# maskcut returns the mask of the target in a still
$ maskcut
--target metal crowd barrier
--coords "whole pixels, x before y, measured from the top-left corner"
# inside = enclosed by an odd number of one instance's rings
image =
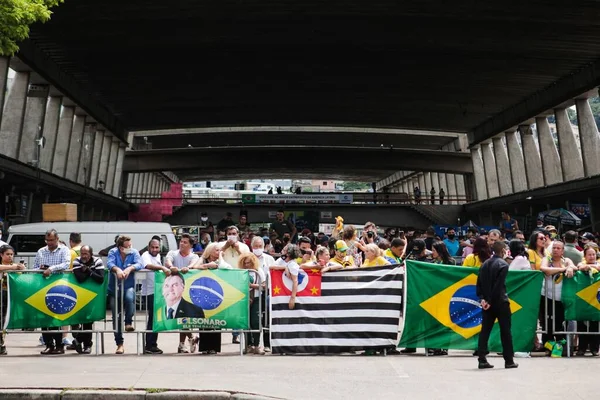
[[[145,335],[154,332],[147,329],[148,317],[148,296],[143,296],[138,289],[141,283],[148,280],[148,275],[155,272],[148,270],[134,271],[134,314],[132,318],[132,324],[135,332],[125,332],[125,280],[115,279],[113,292],[115,296],[120,296],[119,301],[110,299],[110,294],[106,292],[106,300],[110,302],[110,306],[106,310],[106,314],[103,320],[94,322],[94,330],[84,330],[72,329],[71,325],[60,328],[56,333],[90,333],[94,334],[95,355],[105,354],[105,334],[114,334],[119,332],[123,335],[134,333],[136,337],[136,354],[141,355],[140,344],[142,342],[142,350],[145,346]],[[202,329],[202,333],[240,333],[240,355],[243,355],[245,340],[245,333],[255,333],[268,334],[263,331],[262,316],[262,304],[261,297],[264,292],[262,285],[264,283],[256,271],[248,270],[249,274],[254,275],[254,282],[259,284],[259,294],[257,298],[259,302],[259,325],[258,329],[235,330],[231,329]],[[40,327],[32,330],[18,329],[4,330],[5,320],[5,301],[9,301],[7,291],[3,289],[0,298],[0,330],[3,334],[13,332],[32,334],[41,334]],[[17,273],[44,273],[40,270],[27,269],[29,270],[5,271],[4,274]],[[159,334],[177,334],[194,332],[194,330],[168,330]],[[120,320],[120,331],[116,322],[112,318],[113,305],[117,308],[116,313]],[[73,274],[72,269],[54,273]],[[138,317],[138,311],[143,311],[141,322]],[[137,329],[138,323],[143,323],[143,329]],[[250,301],[249,300],[248,319],[250,322]],[[96,328],[97,323],[104,324],[100,329]],[[112,330],[107,327],[109,321],[112,325]],[[143,307],[143,300],[145,300],[145,307]],[[110,313],[111,317],[106,316]]]

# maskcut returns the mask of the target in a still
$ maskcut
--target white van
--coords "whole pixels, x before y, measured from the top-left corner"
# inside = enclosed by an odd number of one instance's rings
[[[73,232],[81,234],[83,244],[92,246],[95,255],[106,257],[109,250],[115,246],[115,238],[120,235],[126,235],[132,238],[132,246],[139,250],[140,254],[147,250],[147,246],[152,237],[156,235],[161,237],[161,252],[164,256],[169,251],[177,248],[176,240],[170,225],[166,223],[121,221],[117,222],[47,222],[16,225],[10,227],[8,231],[8,242],[16,251],[15,261],[24,260],[27,264],[28,268],[32,268],[37,251],[45,245],[45,232],[50,229],[55,229],[59,235],[59,239],[69,247],[69,235]]]

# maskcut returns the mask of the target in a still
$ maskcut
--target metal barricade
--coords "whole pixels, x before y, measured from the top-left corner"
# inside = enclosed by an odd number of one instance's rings
[[[105,314],[104,320],[92,322],[95,326],[98,322],[103,323],[102,329],[97,329],[94,325],[92,330],[73,329],[73,325],[67,325],[60,328],[58,332],[75,334],[82,333],[90,333],[95,336],[95,350],[94,354],[97,355],[104,352],[104,333],[114,333],[116,330],[107,329],[107,318]],[[9,288],[5,291],[3,287],[0,299],[0,329],[3,335],[11,332],[16,333],[16,332],[28,334],[39,334],[41,327],[33,329],[21,329],[23,330],[13,329],[9,330],[5,328],[6,319],[8,318],[8,312],[10,309],[8,302],[10,301],[9,294]],[[8,279],[8,274],[40,274],[44,272],[44,270],[32,269],[23,270],[5,271],[2,280],[4,284]],[[53,272],[53,274],[72,274],[73,270],[63,270],[61,271]],[[115,286],[117,285],[117,281],[115,279]],[[99,348],[101,344],[102,349]]]

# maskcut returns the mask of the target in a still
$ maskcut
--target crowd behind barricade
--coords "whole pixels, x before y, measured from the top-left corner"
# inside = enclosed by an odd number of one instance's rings
[[[224,269],[247,269],[255,272],[248,288],[250,295],[250,332],[245,334],[245,353],[262,355],[270,351],[269,335],[260,329],[268,326],[269,319],[267,313],[269,298],[267,287],[270,269],[283,269],[293,285],[288,307],[294,308],[300,268],[318,269],[323,273],[342,268],[365,268],[404,263],[406,259],[431,263],[478,268],[493,256],[503,258],[514,270],[539,270],[545,274],[544,286],[540,295],[539,321],[542,333],[541,341],[536,334],[533,351],[544,351],[544,343],[564,339],[566,330],[575,331],[573,324],[566,325],[561,298],[561,281],[572,277],[576,270],[597,274],[599,253],[596,237],[590,233],[565,232],[562,238],[555,227],[538,224],[527,240],[515,221],[505,212],[500,228],[484,232],[470,229],[465,237],[459,239],[452,228],[443,237],[437,236],[434,229],[406,232],[390,227],[382,236],[374,223],[367,221],[359,237],[354,226],[345,226],[340,216],[331,235],[304,229],[300,233],[291,221],[284,219],[284,210],[278,210],[275,220],[268,229],[252,230],[244,214],[236,225],[230,212],[214,226],[203,212],[202,219],[205,227],[196,238],[184,232],[180,237],[178,249],[161,256],[161,236],[155,236],[147,243],[135,243],[148,249],[142,254],[135,248],[130,237],[124,234],[117,237],[104,262],[78,233],[71,233],[68,247],[53,229],[47,231],[45,237],[46,246],[38,250],[33,267],[47,277],[71,269],[79,283],[89,279],[101,284],[108,269],[108,302],[110,306],[117,355],[125,353],[123,332],[135,332],[136,295],[140,295],[146,310],[144,354],[163,354],[158,345],[158,333],[152,332],[154,313],[154,274],[145,272],[161,271],[167,276],[161,291],[168,305],[164,312],[167,320],[181,315],[203,317],[201,310],[197,312],[182,297],[186,274],[191,270]],[[40,342],[46,347],[40,354],[64,354],[66,349],[82,354],[91,354],[92,332],[74,333],[72,342],[61,328],[40,327],[42,331]],[[212,331],[180,332],[177,353],[217,354],[221,352],[221,333]],[[589,350],[594,357],[598,355],[600,343],[598,322],[578,321],[577,331],[598,332],[575,337],[576,355],[583,355]],[[14,249],[2,241],[0,248],[0,272],[25,270],[27,266],[16,262]],[[2,280],[2,317],[4,321],[8,302],[6,282]],[[502,254],[493,254],[493,244],[504,240],[507,250]],[[428,355],[447,355],[447,349],[425,349]],[[0,354],[7,354],[4,331],[0,338]],[[72,330],[92,331],[91,323],[80,326],[71,326]],[[401,351],[389,350],[387,354],[417,352],[412,347]],[[233,331],[231,343],[240,343],[239,333]],[[143,278],[136,281],[136,274],[143,270]]]

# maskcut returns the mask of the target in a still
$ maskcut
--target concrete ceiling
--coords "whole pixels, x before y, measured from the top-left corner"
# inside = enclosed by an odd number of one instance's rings
[[[128,131],[229,126],[342,126],[396,128],[468,133],[472,143],[479,142],[600,84],[600,30],[597,1],[538,1],[494,0],[462,3],[437,0],[402,1],[372,0],[315,2],[283,0],[278,2],[225,0],[202,2],[187,0],[164,1],[148,0],[80,0],[66,2],[56,9],[50,22],[32,26],[31,39],[22,43],[20,58],[66,95],[72,97],[101,124],[125,139]],[[352,146],[388,141],[395,147],[435,149],[443,139],[414,135],[392,141],[388,136],[323,132],[293,139],[266,132],[258,136],[229,132],[193,138],[158,136],[151,140],[155,149],[210,143],[215,146],[234,145],[294,145],[302,139],[310,145],[322,140],[327,147],[345,141]]]

